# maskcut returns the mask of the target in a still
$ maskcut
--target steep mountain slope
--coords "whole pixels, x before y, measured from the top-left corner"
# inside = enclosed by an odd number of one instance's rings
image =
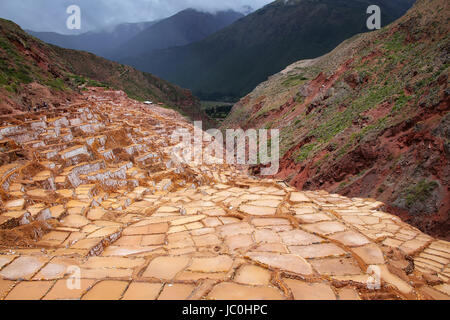
[[[317,57],[328,52],[342,41],[358,33],[366,31],[367,7],[372,4],[378,4],[382,10],[382,21],[383,26],[399,17],[413,4],[414,0],[288,0],[278,0],[239,20],[230,26],[199,42],[186,46],[155,51],[144,55],[128,58],[120,61],[144,71],[151,72],[167,80],[188,88],[203,99],[214,100],[236,99],[246,94],[270,75],[278,72],[288,65],[300,59]]]
[[[110,30],[105,30],[89,32],[78,35],[65,35],[52,32],[37,32],[26,30],[26,32],[43,41],[63,48],[86,51],[90,52],[103,57],[109,58],[113,57],[113,53],[115,50],[141,32],[158,22],[159,21],[150,21],[152,22],[132,23],[121,24]]]
[[[233,107],[232,112],[223,125],[224,128],[239,126],[246,128],[279,128],[281,132],[281,170],[278,176],[303,189],[322,189],[348,196],[372,197],[389,204],[391,210],[412,224],[429,233],[448,238],[450,201],[450,146],[449,81],[450,45],[449,32],[450,6],[447,0],[419,0],[407,14],[396,22],[381,30],[356,36],[343,43],[330,53],[314,60],[299,61],[260,85]]]
[[[141,32],[131,39],[123,44],[114,54],[115,58],[137,56],[154,50],[186,45],[203,39],[221,29],[226,27],[245,15],[231,10],[218,12],[214,14],[198,11],[194,9],[187,9],[180,12],[175,15],[161,21]]]
[[[125,91],[130,97],[141,100],[150,100],[163,103],[180,111],[191,118],[203,119],[207,122],[209,118],[199,111],[199,103],[189,90],[183,89],[173,85],[150,74],[141,72],[133,68],[115,63],[86,52],[64,49],[51,45],[46,44],[28,35],[18,26],[10,21],[0,19],[0,97],[0,107],[2,113],[11,113],[19,111],[27,111],[28,106],[45,102],[55,105],[62,103],[76,96],[79,86],[107,86]]]
[[[41,32],[27,31],[32,35],[48,43],[65,48],[86,51],[116,61],[123,57],[136,56],[158,49],[164,49],[175,46],[183,46],[200,40],[231,24],[245,15],[231,10],[218,12],[214,14],[205,12],[201,12],[194,9],[186,9],[170,17],[161,20],[148,22],[122,24],[117,26],[111,30],[105,30],[85,33],[78,35],[65,35],[49,32]]]

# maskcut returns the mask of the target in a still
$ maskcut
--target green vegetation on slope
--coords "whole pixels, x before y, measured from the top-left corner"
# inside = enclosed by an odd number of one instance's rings
[[[140,100],[151,100],[155,102],[161,102],[166,105],[181,112],[189,117],[209,120],[207,116],[199,110],[199,101],[192,95],[190,91],[171,84],[150,74],[141,72],[131,67],[126,66],[101,58],[89,53],[66,49],[46,44],[35,38],[28,35],[18,26],[11,21],[0,19],[0,87],[11,93],[19,104],[24,103],[19,98],[24,90],[24,85],[34,82],[47,87],[57,93],[63,92],[67,95],[78,91],[80,86],[97,86],[125,91],[132,98]]]
[[[140,56],[126,58],[122,61],[141,70],[147,71],[192,90],[196,95],[205,100],[233,101],[249,92],[259,83],[271,75],[283,69],[288,65],[298,60],[318,57],[328,52],[344,40],[358,33],[367,31],[366,22],[367,17],[366,10],[369,5],[376,4],[381,7],[383,25],[391,22],[402,15],[412,4],[415,0],[309,0],[293,1],[277,0],[201,41],[185,46],[153,51]]]

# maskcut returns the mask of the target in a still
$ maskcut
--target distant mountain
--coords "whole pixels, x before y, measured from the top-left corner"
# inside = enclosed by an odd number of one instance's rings
[[[65,35],[52,32],[37,32],[26,30],[29,34],[47,43],[69,49],[80,50],[90,52],[103,57],[110,58],[113,56],[113,52],[124,43],[132,38],[142,31],[158,22],[159,21],[150,21],[152,22],[130,23],[121,24],[110,30],[103,30],[93,31],[77,35]]]
[[[170,17],[161,20],[148,22],[120,24],[111,30],[105,30],[89,32],[78,35],[65,35],[49,32],[42,32],[26,31],[30,34],[45,42],[65,48],[86,51],[113,60],[117,60],[121,58],[140,55],[158,49],[164,49],[175,46],[183,46],[200,40],[231,24],[245,15],[231,10],[218,12],[214,14],[205,12],[198,11],[194,9],[186,9]]]
[[[419,0],[409,12],[394,23],[381,30],[357,35],[344,42],[328,54],[315,59],[299,61],[289,66],[281,72],[272,76],[236,104],[221,128],[268,128],[280,130],[280,171],[276,177],[304,190],[324,190],[349,197],[374,198],[386,203],[386,209],[426,232],[450,240],[450,92],[449,88],[450,64],[450,2],[446,0]],[[380,218],[379,233],[374,237],[391,237]]]
[[[174,109],[192,119],[199,119],[204,121],[206,127],[213,124],[210,120],[200,109],[199,101],[192,95],[190,91],[179,87],[152,75],[118,63],[106,60],[91,53],[62,48],[47,44],[27,34],[16,24],[8,20],[0,19],[0,115],[26,111],[30,105],[42,104],[44,101],[55,106],[73,99],[86,86],[102,86],[125,91],[129,97],[140,100],[149,100],[162,103],[166,106]]]
[[[237,21],[231,25],[200,41],[186,46],[155,51],[142,55],[121,60],[121,62],[132,65],[141,70],[154,73],[165,79],[191,89],[198,96],[210,100],[236,99],[248,93],[259,83],[266,80],[268,76],[281,70],[288,65],[300,59],[314,58],[330,51],[342,41],[358,33],[367,32],[366,21],[369,16],[365,13],[369,5],[375,4],[380,6],[382,11],[382,25],[384,26],[403,15],[415,1],[413,0],[277,0]]]
[[[178,46],[183,46],[203,39],[221,29],[223,29],[244,16],[243,14],[231,10],[218,12],[214,14],[205,12],[201,12],[194,9],[186,9],[149,27],[121,45],[119,49],[114,54],[116,58],[137,56],[154,50],[163,49]]]

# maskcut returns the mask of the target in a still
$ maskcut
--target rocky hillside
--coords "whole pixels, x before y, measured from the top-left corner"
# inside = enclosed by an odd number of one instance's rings
[[[170,47],[186,45],[200,40],[231,24],[245,15],[231,10],[225,11],[220,11],[214,14],[193,9],[186,9],[172,16],[160,20],[147,22],[119,24],[110,30],[96,30],[80,34],[72,35],[67,35],[50,32],[42,32],[26,31],[45,42],[65,48],[86,51],[111,60],[117,61],[121,58],[135,56],[157,49],[165,49]]]
[[[153,51],[149,53],[128,58],[119,61],[133,66],[141,70],[153,73],[169,81],[190,89],[203,100],[227,101],[235,101],[252,90],[257,84],[299,59],[312,58],[325,54],[334,48],[341,42],[358,33],[366,32],[367,7],[372,4],[379,5],[382,10],[382,24],[386,25],[403,15],[415,0],[277,0],[239,20],[227,27],[198,42],[185,46]]]
[[[150,100],[161,103],[180,112],[189,117],[208,120],[206,116],[198,110],[199,102],[189,91],[173,85],[150,74],[141,72],[133,68],[109,61],[89,53],[66,49],[47,44],[27,34],[18,26],[10,21],[0,19],[0,94],[1,98],[0,103],[1,113],[11,113],[19,111],[27,111],[28,106],[46,103],[56,106],[76,98],[76,93],[86,86],[101,86],[124,90],[132,98],[139,100]]]
[[[450,300],[450,242],[434,239],[382,210],[383,203],[369,199],[351,199],[322,191],[298,191],[282,182],[269,179],[256,179],[234,165],[218,163],[207,150],[215,146],[205,141],[199,155],[210,160],[202,163],[181,160],[186,156],[172,138],[174,131],[181,128],[192,134],[195,128],[172,110],[146,106],[116,91],[86,90],[83,94],[84,102],[0,119],[0,300],[202,300],[243,300]],[[72,269],[82,276],[79,288],[69,285],[76,283]],[[179,319],[179,309],[168,319]]]
[[[449,2],[445,0],[419,0],[406,15],[394,23],[378,31],[359,35],[343,43],[330,53],[317,59],[300,61],[291,65],[262,84],[236,104],[223,127],[277,128],[281,130],[282,161],[279,176],[294,186],[308,190],[322,189],[348,196],[372,197],[387,203],[388,209],[422,230],[448,239],[450,199],[449,187],[450,169],[450,127],[448,78],[450,57],[449,26]]]

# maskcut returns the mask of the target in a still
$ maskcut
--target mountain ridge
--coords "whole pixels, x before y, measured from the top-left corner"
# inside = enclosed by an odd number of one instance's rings
[[[189,8],[163,19],[153,21],[136,23],[125,23],[117,25],[111,30],[108,29],[92,31],[76,35],[67,35],[50,32],[39,32],[29,31],[30,34],[48,43],[65,48],[90,52],[108,59],[116,61],[129,55],[138,55],[156,49],[163,49],[174,46],[180,46],[192,43],[200,40],[237,20],[245,15],[232,10],[220,11],[213,13],[206,12],[195,9]]]
[[[111,53],[119,46],[139,33],[158,22],[159,21],[148,21],[150,22],[130,23],[126,23],[117,25],[111,30],[106,29],[102,30],[91,31],[75,35],[67,35],[54,32],[38,32],[30,30],[24,30],[29,34],[47,43],[69,49],[90,52],[103,57],[108,58],[112,57]]]
[[[401,16],[412,4],[414,0],[401,0],[393,5],[391,1],[381,0],[371,1],[355,0],[350,1],[336,0],[322,0],[318,1],[304,0],[286,3],[282,1],[273,2],[200,41],[186,46],[154,51],[143,55],[120,60],[120,62],[132,65],[141,70],[149,71],[165,79],[191,89],[195,94],[205,100],[233,100],[243,96],[249,92],[260,82],[266,80],[268,76],[278,72],[288,65],[300,59],[313,58],[328,52],[344,40],[357,33],[366,31],[367,7],[371,4],[379,4],[382,9],[382,20],[383,25]]]
[[[91,53],[62,48],[47,44],[27,34],[17,25],[11,21],[0,19],[0,91],[2,98],[0,107],[4,113],[25,112],[30,105],[48,103],[52,105],[59,105],[76,96],[83,86],[100,86],[109,87],[125,91],[132,98],[140,100],[149,100],[162,103],[181,112],[192,119],[202,119],[207,123],[214,124],[204,113],[200,111],[198,99],[194,97],[190,91],[171,84],[150,74],[141,72],[131,67],[122,65],[97,56]]]

